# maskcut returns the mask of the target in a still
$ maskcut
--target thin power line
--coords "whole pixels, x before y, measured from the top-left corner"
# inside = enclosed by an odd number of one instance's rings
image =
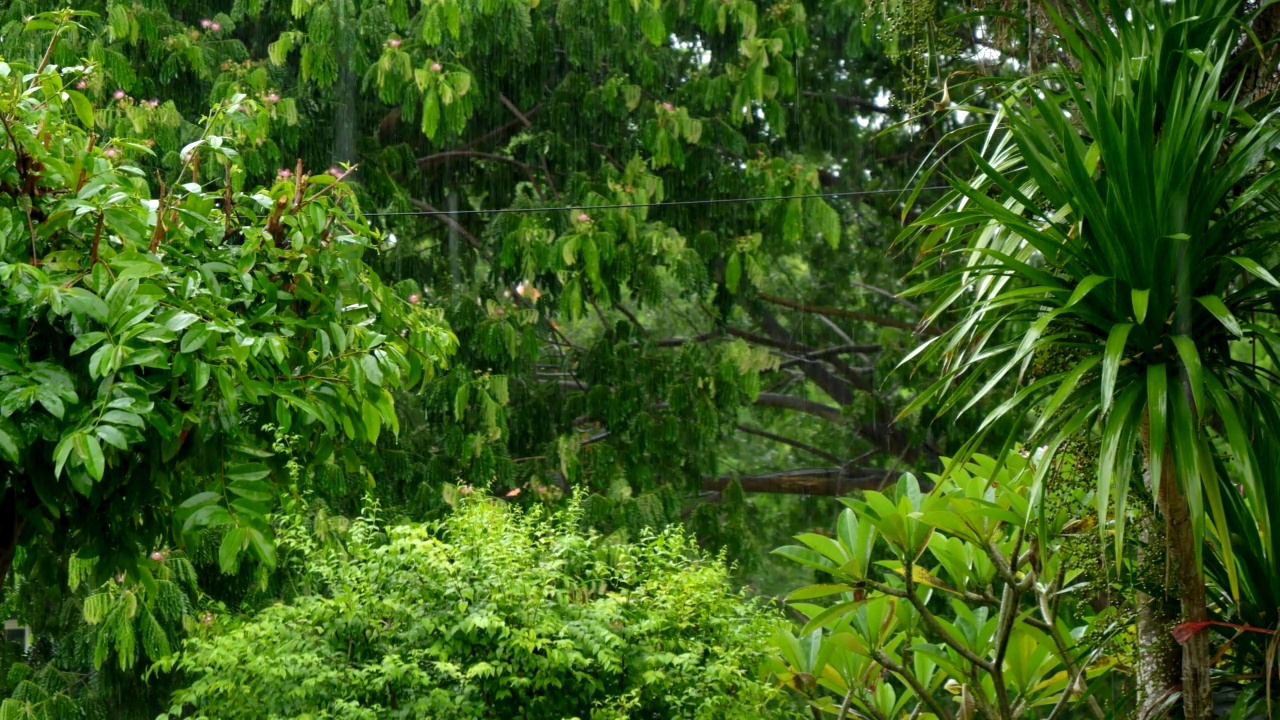
[[[516,213],[600,210],[725,204],[791,200],[796,199],[852,197],[903,193],[915,188],[899,188],[894,189],[867,190],[782,196],[765,196],[674,201],[659,203],[618,204],[583,206],[479,209],[460,210],[452,212],[443,210],[421,211],[379,212],[364,213],[364,217],[462,215]],[[951,186],[937,185],[920,188],[920,190],[949,190]]]

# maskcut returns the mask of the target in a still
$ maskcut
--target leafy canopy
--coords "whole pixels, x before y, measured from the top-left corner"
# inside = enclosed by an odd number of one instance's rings
[[[376,442],[383,427],[398,430],[392,388],[420,386],[434,375],[457,344],[438,313],[422,306],[413,288],[387,288],[361,259],[378,239],[359,216],[347,190],[333,175],[298,176],[263,189],[244,188],[238,153],[225,142],[223,129],[244,121],[256,106],[248,98],[234,96],[207,115],[201,137],[182,148],[182,169],[156,192],[145,172],[123,160],[125,149],[145,155],[145,144],[96,135],[98,111],[75,87],[93,68],[0,63],[0,385],[0,476],[18,540],[108,559],[95,565],[104,577],[121,568],[149,574],[136,558],[176,535],[207,525],[229,525],[221,555],[227,569],[247,547],[258,560],[271,564],[274,554],[267,518],[281,493],[301,493],[272,451],[267,425],[313,437],[312,461],[332,455],[335,436],[354,442]],[[218,167],[220,182],[196,182],[199,162]],[[54,27],[54,40],[70,27],[63,15],[33,20]]]

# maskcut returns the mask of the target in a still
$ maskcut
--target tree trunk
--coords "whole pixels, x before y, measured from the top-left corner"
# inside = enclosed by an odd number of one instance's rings
[[[1206,589],[1202,574],[1197,568],[1192,524],[1187,499],[1178,485],[1172,453],[1166,445],[1160,479],[1147,477],[1147,486],[1156,498],[1156,515],[1143,522],[1141,533],[1148,549],[1139,554],[1139,572],[1147,578],[1163,578],[1163,591],[1159,597],[1138,592],[1138,665],[1137,669],[1138,719],[1145,720],[1155,715],[1173,691],[1181,690],[1184,715],[1187,720],[1207,720],[1213,716],[1209,674],[1210,660],[1208,633],[1197,633],[1179,649],[1170,632],[1178,622],[1207,620]],[[1144,422],[1142,433],[1144,459],[1149,469],[1150,448],[1148,428]]]
[[[1168,559],[1181,600],[1181,622],[1207,620],[1206,589],[1202,574],[1196,566],[1196,550],[1190,513],[1187,500],[1178,486],[1172,470],[1172,463],[1166,463],[1158,505],[1165,520]],[[1208,632],[1193,634],[1182,646],[1181,679],[1183,709],[1186,720],[1207,720],[1213,717],[1211,690],[1209,672],[1211,663]]]
[[[1136,687],[1137,691],[1137,720],[1145,720],[1154,717],[1181,683],[1181,659],[1170,630],[1178,620],[1178,609],[1175,601],[1169,597],[1167,582],[1160,582],[1162,591],[1155,596],[1139,591],[1136,598],[1138,607]],[[1137,575],[1147,585],[1157,584],[1154,579],[1165,579],[1171,550],[1165,529],[1160,526],[1162,508],[1157,507],[1143,517],[1139,530],[1143,545],[1138,554]],[[1151,452],[1148,419],[1144,418],[1140,431],[1147,488],[1153,498],[1158,496],[1167,481],[1176,478],[1170,450],[1166,447],[1161,478],[1151,478],[1150,463]]]

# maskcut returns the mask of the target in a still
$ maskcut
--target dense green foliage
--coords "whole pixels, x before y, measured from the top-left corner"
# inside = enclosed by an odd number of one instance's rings
[[[419,386],[434,376],[456,344],[439,314],[425,309],[409,291],[385,287],[362,259],[374,236],[342,199],[348,194],[332,175],[304,176],[259,191],[244,187],[238,154],[218,132],[243,120],[250,101],[238,96],[211,112],[200,138],[184,146],[181,165],[156,197],[130,156],[150,154],[147,148],[122,139],[98,141],[93,104],[73,87],[91,70],[82,66],[60,67],[41,62],[37,67],[0,62],[0,306],[0,456],[3,460],[5,533],[0,570],[6,571],[17,546],[98,561],[93,566],[99,582],[119,570],[151,575],[145,555],[199,526],[232,525],[223,545],[223,567],[232,569],[245,548],[270,566],[274,555],[267,518],[279,497],[306,491],[272,449],[274,428],[375,443],[382,427],[398,428],[392,389]],[[201,156],[225,178],[221,187],[207,187],[193,179]],[[307,462],[322,462],[334,452],[332,442],[318,442]],[[54,21],[50,51],[65,28]]]
[[[50,0],[10,0],[0,7],[0,117],[0,341],[0,560],[8,568],[3,607],[36,630],[31,653],[1,652],[3,718],[280,715],[638,717],[787,716],[799,699],[814,718],[1156,716],[1174,706],[1199,719],[1243,692],[1236,718],[1269,689],[1275,618],[1275,379],[1274,114],[1280,7],[1225,0],[1120,4],[821,0],[447,0],[419,3],[360,0],[86,0],[77,16]],[[800,586],[787,608],[807,626],[770,632],[777,618],[729,589],[744,582],[769,593]],[[901,278],[915,265],[917,295],[905,298]],[[765,552],[799,531],[800,546]]]
[[[1097,699],[1075,705],[1089,682],[1126,660],[1112,637],[1124,627],[1123,610],[1114,605],[1098,611],[1087,602],[1108,584],[1096,559],[1101,550],[1093,534],[1098,516],[1089,512],[1089,460],[1079,457],[1056,464],[1045,505],[1049,508],[1043,529],[1030,511],[1036,464],[1045,460],[1017,455],[999,469],[994,458],[977,455],[962,468],[955,468],[928,493],[922,493],[914,477],[904,476],[891,493],[867,492],[861,500],[846,500],[834,537],[810,533],[796,537],[803,545],[780,548],[777,552],[831,576],[832,582],[797,589],[787,600],[809,619],[797,636],[788,635],[779,643],[783,661],[778,677],[820,708],[847,707],[876,719],[928,713],[935,717],[1046,717],[1070,707],[1081,716],[1103,717]]]
[[[174,717],[225,718],[494,718],[725,718],[784,717],[783,697],[755,676],[769,636],[781,619],[731,590],[724,565],[702,555],[684,534],[669,530],[629,544],[613,544],[580,531],[581,513],[576,502],[560,514],[526,513],[485,497],[471,497],[438,526],[407,525],[384,529],[368,516],[356,521],[343,551],[317,549],[307,533],[283,532],[284,543],[299,542],[298,568],[315,585],[314,593],[263,610],[245,622],[230,619],[190,642],[179,664],[193,678],[190,688],[175,695]]]

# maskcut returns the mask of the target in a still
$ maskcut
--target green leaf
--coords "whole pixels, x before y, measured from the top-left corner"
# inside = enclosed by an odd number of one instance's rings
[[[1147,312],[1150,290],[1142,290],[1134,289],[1130,291],[1135,320],[1139,324],[1144,323]]]
[[[80,92],[73,90],[66,90],[66,91],[77,117],[86,129],[93,130],[95,122],[92,106],[88,99]]]
[[[736,251],[730,255],[725,268],[725,287],[731,292],[737,292],[738,287],[742,273],[742,260],[740,252]]]
[[[104,442],[120,450],[128,450],[129,444],[123,433],[117,427],[110,425],[103,424],[95,427],[95,434]]]
[[[146,425],[142,417],[137,414],[120,410],[113,409],[108,411],[102,415],[102,421],[118,425],[129,425],[141,429],[145,429]]]
[[[1228,259],[1239,265],[1247,271],[1265,282],[1275,287],[1280,287],[1280,282],[1275,278],[1273,274],[1254,260],[1250,258],[1242,256],[1229,256]]]
[[[1079,282],[1071,294],[1067,302],[1063,307],[1069,308],[1077,304],[1083,299],[1095,288],[1102,283],[1112,279],[1110,277],[1095,275],[1089,275]]]
[[[1122,323],[1113,326],[1109,334],[1102,360],[1101,395],[1102,411],[1105,415],[1112,404],[1115,385],[1127,338],[1133,327],[1131,323]]]
[[[80,354],[90,349],[107,338],[106,333],[100,332],[91,332],[78,336],[70,348],[69,355],[74,356]]]
[[[1172,339],[1181,360],[1191,386],[1192,394],[1196,409],[1203,412],[1204,406],[1204,377],[1200,357],[1195,343],[1190,337],[1183,335],[1175,335]]]
[[[207,491],[193,496],[182,503],[179,507],[181,509],[189,509],[196,508],[207,505],[221,498],[221,494],[215,492]]]
[[[232,523],[230,515],[224,507],[214,504],[210,504],[199,507],[188,517],[183,526],[183,534],[187,534],[193,529],[199,527],[210,527]]]
[[[209,339],[212,334],[208,324],[202,324],[188,330],[184,335],[180,344],[180,353],[191,353],[200,349]]]
[[[790,593],[785,600],[789,603],[795,601],[811,599],[823,597],[854,590],[852,586],[844,584],[819,584],[803,587]]]
[[[226,533],[219,547],[219,566],[224,574],[234,574],[238,568],[238,556],[247,543],[247,529],[243,527],[237,527]]]
[[[248,532],[251,546],[259,560],[269,569],[274,569],[277,563],[275,547],[267,537],[261,532],[255,528],[249,528]]]
[[[370,443],[376,444],[380,433],[381,425],[381,414],[373,403],[366,399],[362,405],[362,421],[365,428],[366,437]]]
[[[1149,452],[1148,459],[1150,475],[1153,480],[1161,476],[1165,454],[1168,417],[1168,387],[1167,366],[1163,364],[1154,364],[1147,367],[1147,408],[1149,432]]]
[[[226,470],[225,478],[230,481],[249,481],[260,480],[267,477],[271,474],[271,469],[267,466],[261,463],[247,463],[234,466]]]
[[[226,488],[234,494],[252,501],[267,503],[275,499],[276,495],[271,485],[261,481],[237,481],[229,484]]]
[[[101,446],[97,437],[87,436],[82,436],[84,439],[86,453],[84,458],[86,469],[89,474],[94,480],[99,481],[103,478],[105,471],[105,460]]]
[[[1239,338],[1243,338],[1243,333],[1239,324],[1234,316],[1219,297],[1210,295],[1196,297],[1197,301],[1219,320],[1228,331]]]
[[[363,356],[360,359],[361,367],[364,372],[366,379],[375,386],[381,387],[383,380],[383,374],[379,366],[377,358],[371,353]]]
[[[19,446],[17,440],[4,426],[0,426],[0,456],[10,463],[16,464],[19,460]]]

